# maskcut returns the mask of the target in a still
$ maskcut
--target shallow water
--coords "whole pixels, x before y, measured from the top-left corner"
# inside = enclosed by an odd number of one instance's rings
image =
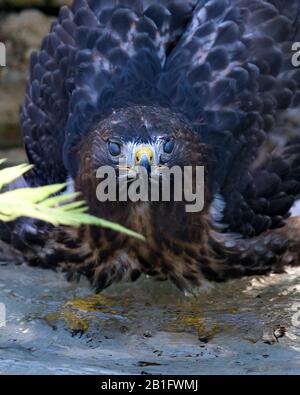
[[[217,286],[194,297],[184,296],[168,283],[157,283],[150,279],[143,279],[134,284],[124,284],[113,287],[99,295],[94,295],[84,281],[78,286],[67,283],[62,274],[10,264],[0,266],[0,302],[6,305],[6,326],[0,328],[0,372],[11,374],[136,374],[144,373],[207,374],[300,374],[300,269],[281,275],[240,280]]]

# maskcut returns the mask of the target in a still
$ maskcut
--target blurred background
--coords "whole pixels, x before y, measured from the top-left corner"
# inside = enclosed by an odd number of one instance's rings
[[[25,157],[20,136],[19,121],[19,109],[24,99],[24,94],[26,79],[28,75],[28,69],[30,54],[33,50],[39,49],[42,37],[47,34],[53,21],[58,13],[61,5],[70,5],[73,0],[0,0],[0,42],[4,43],[6,47],[6,67],[0,67],[0,158],[8,158],[11,163],[17,163],[25,160]]]

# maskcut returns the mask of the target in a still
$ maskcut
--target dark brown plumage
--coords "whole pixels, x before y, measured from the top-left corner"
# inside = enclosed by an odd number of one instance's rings
[[[32,56],[31,71],[21,115],[23,137],[29,160],[36,166],[26,181],[31,185],[41,185],[73,179],[76,190],[81,191],[93,214],[117,222],[145,235],[146,243],[107,230],[95,228],[69,229],[63,228],[55,229],[35,221],[23,220],[13,224],[1,226],[2,239],[11,244],[30,265],[54,268],[62,267],[72,279],[84,274],[99,292],[115,281],[137,279],[142,272],[160,279],[171,279],[181,290],[200,285],[202,280],[223,281],[230,278],[283,270],[284,265],[298,263],[298,244],[300,236],[297,218],[288,219],[290,210],[300,193],[300,145],[294,141],[271,152],[265,148],[288,109],[299,106],[300,71],[292,65],[292,43],[300,38],[299,1],[261,0],[188,0],[135,0],[75,0],[72,8],[63,7],[48,36],[44,38],[40,53]],[[157,166],[205,166],[205,206],[200,213],[185,213],[183,202],[100,203],[96,198],[97,183],[96,172],[99,166],[109,165],[117,169],[118,157],[122,155],[128,159],[135,157],[139,145],[152,146]]]

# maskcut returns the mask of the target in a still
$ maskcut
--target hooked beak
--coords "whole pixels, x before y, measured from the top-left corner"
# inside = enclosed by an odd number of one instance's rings
[[[135,156],[135,165],[145,167],[148,173],[149,175],[151,171],[151,166],[153,162],[153,152],[150,147],[144,146],[140,148],[139,148],[136,153]]]

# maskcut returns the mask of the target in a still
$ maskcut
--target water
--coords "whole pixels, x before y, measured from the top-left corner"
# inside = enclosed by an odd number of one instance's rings
[[[6,326],[0,328],[0,373],[17,374],[119,374],[164,373],[177,374],[300,374],[300,269],[281,275],[240,280],[217,286],[194,297],[186,297],[168,283],[158,283],[145,278],[134,284],[124,284],[113,287],[99,295],[94,295],[84,281],[77,286],[67,283],[62,274],[44,270],[9,264],[0,266],[0,302],[6,305]]]

